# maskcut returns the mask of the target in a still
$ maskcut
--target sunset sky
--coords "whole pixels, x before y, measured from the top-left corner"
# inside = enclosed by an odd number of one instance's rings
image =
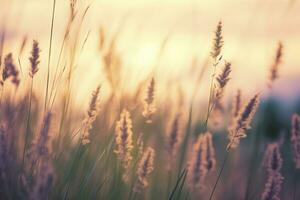
[[[121,0],[78,0],[80,4],[76,7],[81,15],[86,7],[90,4],[90,9],[84,21],[80,35],[82,43],[86,35],[90,32],[86,45],[78,61],[78,72],[76,76],[81,80],[77,92],[79,97],[89,94],[95,82],[102,82],[106,79],[101,72],[100,58],[97,49],[99,28],[103,27],[110,33],[114,33],[122,23],[118,48],[122,54],[126,73],[138,79],[126,81],[130,85],[146,77],[151,71],[156,62],[161,43],[168,38],[164,52],[159,63],[157,75],[166,84],[169,80],[174,79],[181,83],[184,88],[190,88],[194,82],[194,74],[200,71],[191,72],[190,67],[192,60],[196,57],[199,62],[199,67],[204,62],[211,48],[213,32],[220,19],[224,25],[224,36],[225,44],[223,54],[225,60],[232,62],[233,66],[233,73],[229,93],[233,93],[238,88],[247,88],[249,94],[265,88],[268,70],[274,56],[278,41],[282,41],[284,45],[283,63],[280,69],[280,80],[276,83],[282,94],[293,96],[295,91],[299,91],[300,79],[300,17],[299,13],[300,7],[300,2],[288,0],[133,0],[129,1]],[[29,41],[36,39],[40,41],[43,56],[41,69],[41,73],[46,72],[52,4],[52,0],[0,0],[0,26],[1,30],[6,29],[6,42],[4,54],[13,51],[18,51],[23,38],[27,36]],[[54,49],[58,49],[61,42],[69,11],[69,0],[58,0],[54,29]],[[207,86],[204,82],[200,93],[205,96]],[[28,55],[23,55],[21,61],[26,65]],[[53,51],[53,63],[59,52]],[[31,45],[27,45],[25,53],[29,53]],[[204,80],[208,80],[210,74],[206,73]],[[42,75],[38,79],[43,80]]]

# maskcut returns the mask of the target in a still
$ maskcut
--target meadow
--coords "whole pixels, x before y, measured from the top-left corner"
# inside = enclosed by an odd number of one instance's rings
[[[49,12],[47,40],[39,41],[39,33],[34,36],[22,32],[23,37],[15,39],[8,19],[9,10],[3,13],[0,26],[0,69],[1,75],[0,90],[0,200],[27,199],[33,200],[60,199],[120,199],[124,200],[161,199],[177,200],[181,199],[256,200],[300,200],[300,101],[299,86],[300,70],[294,70],[289,77],[284,72],[289,64],[289,52],[299,54],[300,45],[293,51],[289,50],[290,40],[280,38],[274,41],[265,66],[257,65],[252,66],[266,73],[263,81],[252,79],[249,84],[249,73],[246,69],[235,83],[237,66],[234,56],[224,52],[232,37],[226,31],[226,22],[221,18],[214,22],[214,27],[201,27],[210,33],[209,49],[201,50],[201,58],[191,52],[183,72],[171,67],[172,74],[161,69],[166,65],[164,57],[176,29],[161,37],[154,56],[150,51],[145,53],[144,62],[151,61],[143,70],[143,76],[136,72],[138,68],[127,68],[126,52],[120,50],[121,37],[126,28],[127,15],[117,23],[117,28],[113,30],[104,25],[96,26],[97,31],[86,29],[86,21],[93,20],[87,17],[93,6],[93,1],[88,3],[78,0],[64,0],[68,7],[62,7],[59,1],[49,0],[51,8],[39,12]],[[57,18],[58,10],[67,13],[64,23]],[[98,77],[89,68],[90,63],[96,63],[96,70],[102,75]],[[255,59],[254,54],[246,57],[251,65]],[[172,50],[171,59],[176,60],[176,48]],[[134,47],[127,43],[128,51]],[[290,7],[294,2],[286,2]],[[248,85],[240,83],[248,80]],[[294,65],[299,67],[300,60]],[[250,88],[251,84],[259,86]],[[85,55],[88,61],[82,60]],[[12,16],[20,16],[13,12]]]

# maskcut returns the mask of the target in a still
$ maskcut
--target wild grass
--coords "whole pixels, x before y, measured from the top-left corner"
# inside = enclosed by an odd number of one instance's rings
[[[102,25],[99,32],[98,52],[106,79],[95,83],[88,104],[79,109],[72,94],[76,92],[74,88],[75,76],[79,67],[78,60],[90,35],[90,30],[83,30],[82,26],[92,4],[81,8],[76,0],[69,0],[69,14],[58,49],[54,49],[56,21],[56,0],[52,3],[48,48],[42,49],[37,37],[32,43],[31,51],[27,52],[25,47],[30,36],[24,37],[17,52],[8,52],[4,49],[5,35],[1,34],[0,46],[1,84],[0,115],[0,199],[30,199],[34,200],[47,199],[167,199],[171,200],[190,199],[299,199],[300,195],[297,191],[299,182],[300,154],[300,117],[295,108],[275,131],[286,132],[274,138],[267,134],[267,120],[271,118],[269,112],[277,109],[280,105],[271,106],[271,99],[265,98],[265,90],[261,90],[247,97],[247,88],[239,88],[231,99],[228,94],[230,81],[235,68],[223,55],[226,37],[223,32],[226,27],[226,23],[218,22],[213,35],[212,48],[193,82],[192,94],[188,95],[187,88],[178,89],[180,84],[175,81],[169,82],[165,96],[159,96],[162,82],[157,71],[169,34],[161,46],[151,73],[134,88],[129,91],[122,86],[129,80],[124,75],[123,55],[118,48],[118,39],[121,29],[111,34]],[[268,91],[273,90],[284,60],[283,43],[279,42],[270,68],[266,65]],[[206,106],[202,105],[197,97],[198,92],[207,93]],[[210,78],[206,91],[200,91],[200,86],[204,80],[203,76]],[[45,80],[41,86],[34,81],[39,76]],[[48,55],[48,60],[41,59],[43,53]],[[199,67],[198,62],[193,62],[193,68]],[[216,121],[222,122],[224,126],[218,127]],[[46,74],[39,73],[44,66]],[[171,92],[176,87],[176,96]],[[200,109],[200,116],[195,114]],[[26,55],[26,61],[22,55]]]

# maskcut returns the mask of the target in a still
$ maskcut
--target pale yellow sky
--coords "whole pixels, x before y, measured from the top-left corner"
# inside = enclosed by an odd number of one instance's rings
[[[76,76],[81,78],[80,86],[76,92],[80,98],[85,98],[97,82],[103,82],[105,78],[102,73],[97,50],[97,39],[99,27],[103,26],[110,32],[115,31],[122,20],[124,21],[118,47],[123,56],[126,71],[133,77],[141,79],[147,76],[156,61],[156,56],[161,43],[168,34],[170,36],[164,54],[161,59],[158,74],[162,83],[167,80],[177,78],[185,88],[190,88],[193,83],[194,77],[190,77],[188,68],[193,57],[197,57],[201,64],[210,50],[213,32],[217,23],[221,19],[224,25],[224,36],[225,44],[223,54],[225,59],[233,63],[233,71],[231,89],[246,88],[250,93],[259,90],[265,85],[268,69],[274,56],[276,45],[279,40],[284,43],[284,53],[283,64],[280,70],[281,80],[287,80],[300,78],[300,13],[300,3],[296,0],[291,7],[290,0],[159,0],[79,0],[78,10],[82,12],[86,6],[90,4],[90,9],[84,23],[81,35],[83,41],[86,34],[91,31],[85,48],[78,61],[78,69]],[[1,0],[1,23],[6,23],[8,34],[7,39],[6,52],[17,50],[23,37],[27,35],[29,39],[39,39],[43,52],[43,59],[41,64],[45,66],[41,73],[46,70],[52,0]],[[57,0],[57,10],[55,23],[54,50],[57,49],[61,41],[68,14],[68,0]],[[205,97],[207,85],[205,83],[200,87],[201,95]],[[131,78],[126,82],[130,85],[136,82]],[[59,52],[53,51],[54,61]],[[26,63],[26,55],[22,61]],[[205,81],[210,77],[207,73]],[[42,74],[38,79],[43,79]]]

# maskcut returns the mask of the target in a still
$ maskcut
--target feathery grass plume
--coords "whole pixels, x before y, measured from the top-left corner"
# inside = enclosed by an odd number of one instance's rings
[[[242,95],[242,91],[239,89],[238,89],[235,97],[233,101],[232,110],[232,117],[233,119],[237,117],[240,111],[241,107],[242,99],[241,100]]]
[[[2,73],[2,85],[5,81],[5,80],[11,77],[12,77],[12,83],[17,87],[18,87],[20,82],[19,73],[15,65],[13,59],[13,57],[12,53],[10,53],[5,57],[4,62],[4,67]]]
[[[280,154],[280,151],[278,143],[272,143],[274,144],[269,144],[265,153],[264,164],[266,167],[269,174],[273,173],[274,172],[279,172],[282,167],[282,163],[283,161]]]
[[[218,84],[218,88],[223,89],[224,89],[226,85],[230,79],[229,76],[232,70],[231,69],[231,63],[229,62],[225,62],[225,66],[220,74],[216,78]]]
[[[238,115],[240,111],[242,104],[242,91],[239,89],[238,89],[235,96],[234,97],[233,102],[232,100],[231,113],[230,120],[229,124],[230,128],[234,122],[235,119]]]
[[[280,194],[281,189],[283,181],[283,179],[284,179],[280,173],[273,173],[272,175],[268,177],[267,184],[266,182],[265,187],[261,197],[261,200],[280,200],[279,194]]]
[[[39,135],[38,143],[37,144],[37,148],[39,156],[49,156],[50,152],[49,141],[49,135],[51,123],[52,117],[52,115],[49,111],[44,118],[43,125]]]
[[[29,57],[29,60],[31,64],[31,66],[29,70],[29,75],[31,78],[30,84],[29,101],[28,110],[26,127],[25,132],[25,137],[23,153],[23,158],[22,165],[23,167],[28,142],[28,138],[30,126],[31,112],[32,103],[33,87],[33,79],[36,72],[37,74],[38,68],[38,64],[40,63],[39,58],[40,51],[39,47],[38,42],[34,40],[33,43],[31,54],[31,57]],[[49,65],[48,67],[47,92],[48,92],[49,73]],[[51,53],[51,51],[49,51],[49,56]],[[50,58],[49,61],[50,63]]]
[[[273,82],[278,78],[278,71],[279,65],[280,65],[282,61],[283,51],[283,44],[280,42],[278,42],[278,45],[275,58],[274,61],[274,62],[271,66],[269,77],[269,81],[268,86],[271,87],[272,87]]]
[[[227,146],[227,150],[228,152],[231,148],[235,148],[237,147],[239,143],[241,138],[245,138],[246,136],[245,131],[250,128],[250,124],[257,109],[259,102],[259,95],[257,94],[243,107],[245,108],[241,109],[238,115],[233,121],[232,125],[230,126],[228,130],[229,134],[229,143]]]
[[[203,189],[204,187],[204,179],[207,173],[207,164],[206,153],[204,147],[205,143],[205,139],[203,134],[201,134],[200,136],[199,134],[197,141],[194,143],[192,151],[189,159],[188,168],[188,176],[189,184],[190,188],[191,188],[196,191],[199,189]]]
[[[138,154],[138,156],[141,156],[143,154],[144,148],[143,133],[140,133],[140,134],[137,140]]]
[[[31,162],[31,168],[34,167],[36,168],[36,177],[34,185],[33,190],[30,195],[30,199],[35,200],[44,199],[48,199],[49,193],[52,188],[54,181],[54,172],[50,157],[51,150],[50,145],[50,139],[49,135],[51,123],[52,115],[50,112],[46,113],[40,133],[37,137],[37,139],[30,154],[29,154]],[[36,164],[39,159],[39,165]]]
[[[214,114],[214,120],[217,124],[219,121],[220,112],[217,111],[212,113],[214,107],[218,107],[218,101],[215,101],[214,99],[216,95],[215,93],[215,89],[214,85],[216,68],[221,60],[222,58],[221,52],[223,44],[222,27],[222,23],[221,20],[218,24],[218,25],[215,32],[215,36],[213,44],[213,48],[210,54],[213,60],[213,65],[212,63],[213,69],[211,77],[209,93],[209,98],[208,102],[206,118],[205,123],[205,130],[207,130],[208,126],[209,118],[211,113]]]
[[[49,111],[45,116],[43,120],[42,126],[40,132],[37,136],[33,145],[30,151],[29,152],[29,157],[32,166],[36,166],[35,165],[39,159],[49,158],[51,152],[50,143],[50,139],[49,135],[52,117],[52,115]]]
[[[154,78],[152,78],[149,84],[147,89],[147,93],[146,97],[143,102],[144,110],[142,114],[146,119],[146,123],[152,123],[152,117],[156,110],[154,103],[155,87],[155,82]]]
[[[154,161],[155,151],[150,147],[148,147],[143,154],[140,160],[138,165],[137,176],[137,180],[133,189],[135,193],[136,192],[142,192],[148,185],[148,180],[147,180],[150,173],[153,171],[154,167]]]
[[[89,139],[90,134],[89,132],[92,127],[92,125],[96,118],[98,114],[99,110],[99,100],[100,86],[99,86],[93,91],[92,96],[89,105],[88,111],[87,112],[86,117],[83,122],[83,131],[81,137],[81,141],[82,145],[86,145],[86,144],[90,143],[90,137]]]
[[[54,171],[52,166],[48,160],[43,162],[42,161],[36,181],[34,185],[32,193],[30,195],[30,199],[33,200],[49,199],[49,194],[53,186],[54,180]]]
[[[71,35],[72,27],[74,23],[77,12],[76,8],[77,0],[69,0],[69,16],[64,32],[63,40],[60,47],[59,51],[58,58],[56,65],[52,83],[51,84],[50,93],[48,98],[48,90],[49,83],[48,83],[47,82],[46,93],[46,98],[48,102],[45,100],[44,108],[48,104],[46,103],[53,101],[52,102],[51,108],[56,98],[57,89],[59,81],[62,77],[62,75],[66,69],[66,63],[64,64],[65,66],[60,68],[63,70],[59,70],[59,68],[63,54],[63,52],[67,43],[72,43],[70,36]],[[52,20],[54,20],[55,8],[55,2],[52,3],[54,3],[53,7],[53,11]],[[50,48],[52,45],[52,34],[50,37]],[[49,55],[47,56],[51,57],[51,53],[49,50]],[[71,52],[76,51],[74,47]],[[49,82],[49,77],[47,75],[47,81]],[[53,24],[52,22],[51,31],[53,28]],[[48,67],[48,74],[49,72],[49,66]],[[50,65],[49,61],[48,65]],[[71,76],[70,74],[69,72],[69,76]]]
[[[216,29],[215,34],[213,46],[211,53],[210,51],[211,56],[214,60],[216,62],[221,58],[217,58],[220,56],[222,48],[224,43],[222,33],[222,23],[220,20],[219,22]]]
[[[131,150],[133,149],[132,130],[132,121],[130,117],[130,113],[125,109],[124,108],[122,112],[120,115],[120,120],[117,122],[115,130],[115,138],[116,148],[114,151],[118,156],[124,168],[127,169],[129,166],[132,159]]]
[[[214,170],[216,165],[215,150],[213,144],[212,138],[212,134],[210,132],[206,132],[203,136],[204,144],[203,148],[205,153],[206,164],[206,168],[208,172]]]
[[[173,163],[177,153],[181,138],[180,139],[181,131],[181,114],[179,113],[177,113],[171,123],[169,132],[167,136],[167,139],[166,148],[169,160],[167,167],[168,170],[170,170],[174,163]]]
[[[31,78],[32,77],[33,79],[33,77],[38,70],[39,70],[38,68],[38,64],[40,63],[39,59],[40,55],[40,51],[39,44],[36,40],[33,40],[32,50],[31,53],[31,57],[29,58],[31,65],[31,66],[29,74]]]
[[[231,63],[227,62],[225,62],[225,66],[220,74],[216,77],[216,81],[217,85],[215,86],[216,88],[214,102],[215,108],[222,111],[223,110],[223,106],[221,100],[223,96],[225,87],[230,79],[231,67]]]
[[[265,158],[265,163],[264,163],[267,169],[268,175],[268,179],[265,185],[265,187],[261,197],[261,200],[279,200],[279,194],[281,190],[281,186],[284,178],[282,176],[280,172],[282,165],[282,159],[281,157],[278,143],[273,143],[275,144],[269,144],[266,151]]]
[[[296,167],[296,169],[300,169],[300,116],[297,114],[293,114],[292,119],[291,136],[291,143],[292,147],[293,157]]]

